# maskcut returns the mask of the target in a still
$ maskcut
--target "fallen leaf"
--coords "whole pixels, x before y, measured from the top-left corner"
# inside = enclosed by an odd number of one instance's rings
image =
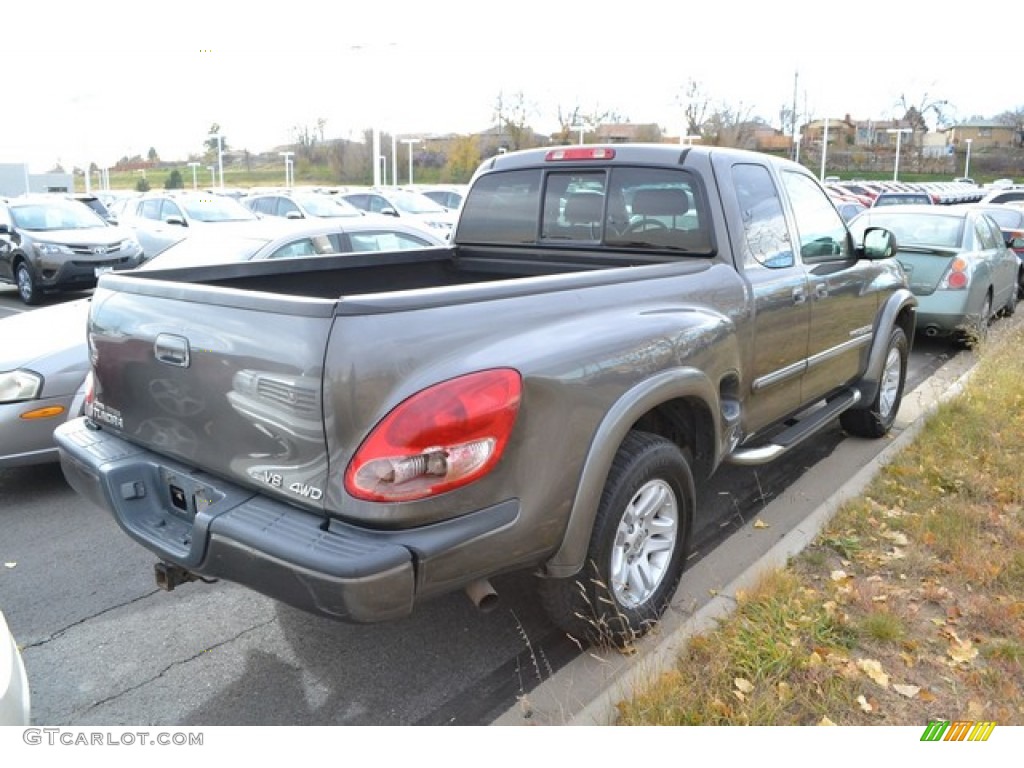
[[[889,684],[889,678],[878,661],[869,659],[858,659],[856,662],[857,667],[873,681],[881,687],[887,688]]]
[[[770,527],[767,523],[760,519],[758,519],[753,523],[753,527],[757,529],[762,529]]]
[[[832,581],[838,582],[846,580],[850,578],[846,572],[842,570],[835,570],[831,572],[830,577]]]
[[[819,726],[835,726],[837,725],[826,716],[824,715],[818,723]]]
[[[948,653],[955,663],[961,663],[966,664],[978,656],[978,650],[973,645],[970,640],[966,640],[952,644]]]
[[[857,701],[862,711],[866,712],[870,712],[874,709],[872,706],[863,695],[857,696]]]
[[[747,679],[738,677],[733,680],[734,684],[738,690],[746,694],[753,692],[755,686]]]
[[[920,691],[920,686],[898,684],[894,684],[892,689],[899,694],[908,698],[915,698]]]
[[[900,532],[890,531],[883,534],[883,536],[891,541],[898,546],[908,546],[909,541],[906,535]]]

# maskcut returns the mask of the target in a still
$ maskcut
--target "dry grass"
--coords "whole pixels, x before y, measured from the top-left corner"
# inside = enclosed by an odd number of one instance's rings
[[[740,599],[738,609],[712,633],[693,639],[674,670],[619,707],[621,724],[780,725],[814,724],[922,726],[935,719],[989,720],[1004,725],[1024,725],[1024,479],[1020,468],[1024,450],[1024,331],[1015,327],[979,348],[980,363],[964,394],[938,409],[913,444],[879,475],[861,499],[843,506],[813,546]]]

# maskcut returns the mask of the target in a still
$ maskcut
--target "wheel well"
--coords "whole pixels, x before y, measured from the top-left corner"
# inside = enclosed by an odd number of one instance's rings
[[[690,398],[681,398],[666,402],[646,413],[635,422],[632,428],[662,436],[670,440],[680,447],[691,461],[695,477],[708,477],[713,466],[715,451],[715,425],[706,404],[701,401]]]

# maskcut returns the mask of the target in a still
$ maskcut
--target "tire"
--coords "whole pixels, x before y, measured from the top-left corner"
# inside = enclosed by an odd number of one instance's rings
[[[573,578],[544,580],[541,584],[541,601],[553,622],[572,636],[594,645],[625,646],[646,633],[662,616],[676,590],[682,574],[695,503],[694,478],[685,454],[670,440],[648,433],[636,431],[629,433],[616,454],[600,500],[584,569]]]
[[[37,305],[42,301],[42,293],[36,283],[29,266],[23,261],[18,263],[15,269],[15,280],[19,296],[23,303],[30,306]]]
[[[873,401],[867,408],[844,411],[840,416],[840,424],[849,433],[856,436],[870,438],[880,438],[890,431],[897,415],[901,402],[906,380],[909,346],[907,336],[901,327],[895,326],[891,332],[877,392]]]
[[[987,293],[981,310],[975,319],[973,326],[961,335],[959,340],[962,347],[966,349],[974,349],[986,340],[987,338],[992,318],[992,293]]]
[[[1016,288],[1010,292],[1010,296],[1007,302],[1004,306],[1002,313],[1003,317],[1011,317],[1015,314],[1019,300],[1017,290]]]

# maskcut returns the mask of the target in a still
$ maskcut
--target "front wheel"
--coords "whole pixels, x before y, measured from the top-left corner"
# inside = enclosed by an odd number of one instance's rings
[[[31,270],[27,263],[23,262],[19,262],[15,270],[17,288],[19,296],[25,305],[36,305],[40,303],[42,297],[41,292],[36,283]]]
[[[646,633],[660,619],[677,587],[682,573],[695,500],[693,475],[685,455],[673,442],[656,435],[636,431],[629,433],[618,450],[602,494],[583,571],[574,578],[542,581],[541,591],[543,604],[554,622],[571,635],[594,644],[625,645]]]
[[[906,334],[901,327],[895,326],[891,333],[877,393],[870,406],[866,408],[846,411],[840,415],[840,424],[848,432],[856,436],[872,438],[882,437],[890,431],[899,409],[905,384],[909,347]]]

